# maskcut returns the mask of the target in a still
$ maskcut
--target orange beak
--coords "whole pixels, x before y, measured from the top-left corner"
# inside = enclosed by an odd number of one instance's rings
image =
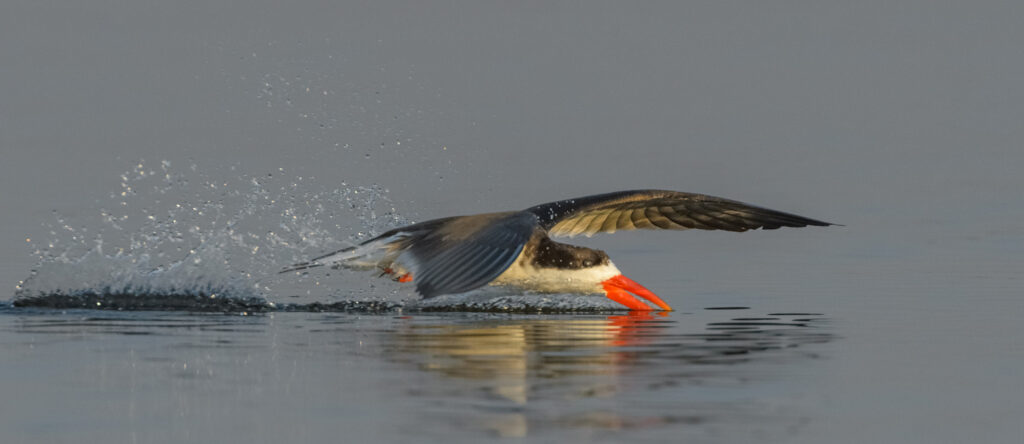
[[[631,310],[647,311],[656,310],[636,297],[636,295],[656,305],[662,310],[667,310],[671,312],[672,308],[649,290],[632,280],[622,275],[618,275],[602,282],[602,286],[606,292],[608,298],[627,307]]]

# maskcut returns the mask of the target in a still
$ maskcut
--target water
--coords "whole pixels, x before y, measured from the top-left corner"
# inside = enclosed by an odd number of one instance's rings
[[[504,437],[526,442],[1018,442],[1024,434],[1022,291],[1024,116],[1024,9],[1014,2],[777,4],[724,2],[621,5],[352,4],[314,1],[253,5],[120,4],[113,7],[6,2],[0,6],[0,79],[0,243],[0,297],[0,442],[471,442]],[[665,315],[629,316],[599,298],[535,295],[421,302],[409,287],[361,273],[327,270],[279,275],[279,269],[403,224],[443,216],[523,208],[563,198],[635,188],[664,188],[728,197],[845,225],[764,232],[629,232],[572,241],[606,250],[621,270],[679,310]]]
[[[407,314],[394,311],[354,313],[268,313],[251,316],[137,312],[6,310],[0,320],[8,371],[26,374],[45,368],[39,376],[3,386],[5,394],[23,400],[17,409],[5,411],[6,434],[44,442],[79,440],[94,442],[204,441],[226,437],[247,437],[263,442],[302,440],[392,441],[459,436],[466,440],[495,436],[611,441],[664,441],[668,429],[698,439],[714,436],[788,436],[806,420],[797,405],[780,395],[804,377],[812,377],[827,343],[835,339],[824,316],[817,314],[768,314],[735,307],[728,310],[703,310],[670,316],[642,314],[583,315]],[[83,355],[73,366],[59,364],[68,353]],[[798,365],[803,377],[785,370]]]

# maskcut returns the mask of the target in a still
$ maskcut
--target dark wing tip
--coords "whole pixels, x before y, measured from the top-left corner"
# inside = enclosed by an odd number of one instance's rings
[[[781,212],[773,210],[762,209],[762,211],[753,212],[752,225],[762,225],[759,227],[753,226],[749,227],[753,229],[759,228],[764,229],[776,229],[784,227],[798,228],[812,226],[819,226],[821,227],[839,225],[833,223],[809,218],[789,213]]]
[[[845,227],[845,225],[836,223],[821,221],[817,221],[817,220],[813,223],[807,224],[810,226],[823,226],[821,227],[832,226]]]

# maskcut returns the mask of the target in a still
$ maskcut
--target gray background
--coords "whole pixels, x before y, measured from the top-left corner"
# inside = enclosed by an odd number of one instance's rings
[[[735,2],[731,1],[642,3],[454,2],[7,2],[0,8],[0,285],[11,290],[37,262],[30,242],[48,239],[53,210],[85,228],[100,206],[109,205],[124,172],[141,160],[199,167],[244,176],[314,177],[319,184],[381,185],[402,214],[412,219],[523,207],[556,199],[630,188],[667,188],[724,196],[840,223],[846,228],[781,232],[757,238],[706,233],[629,233],[590,242],[620,252],[634,279],[670,292],[673,305],[731,290],[826,312],[836,319],[840,337],[807,405],[820,416],[799,434],[808,442],[1015,441],[1021,432],[1020,270],[1024,212],[1020,195],[1024,162],[1024,7],[1018,2]]]

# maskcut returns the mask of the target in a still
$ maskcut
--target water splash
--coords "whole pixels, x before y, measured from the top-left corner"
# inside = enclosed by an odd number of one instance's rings
[[[32,244],[39,262],[28,278],[17,287],[14,300],[16,305],[67,305],[78,299],[82,308],[94,303],[103,308],[103,299],[122,307],[144,307],[159,309],[163,300],[169,308],[181,305],[182,301],[226,301],[228,309],[238,302],[272,304],[276,295],[300,292],[320,300],[339,296],[312,277],[276,275],[280,267],[325,250],[350,244],[394,226],[410,222],[397,213],[387,196],[388,190],[378,186],[351,186],[343,182],[340,188],[325,189],[314,177],[289,176],[283,169],[255,177],[238,172],[236,166],[208,172],[194,164],[183,170],[173,168],[168,160],[153,166],[143,160],[120,176],[120,186],[93,214],[73,217],[54,213],[54,221],[48,224],[50,239]],[[345,286],[344,298],[365,289],[365,283]],[[127,298],[133,295],[138,300],[128,303]]]

